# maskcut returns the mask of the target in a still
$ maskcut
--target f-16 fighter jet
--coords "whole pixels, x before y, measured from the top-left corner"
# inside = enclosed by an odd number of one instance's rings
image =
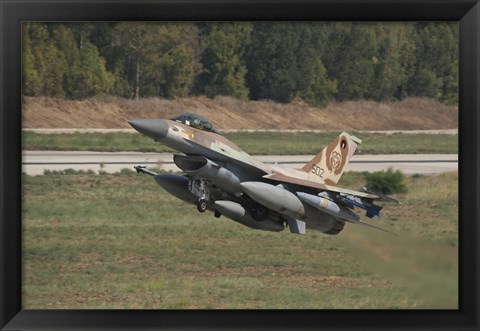
[[[362,221],[354,208],[364,210],[367,218],[379,218],[382,207],[374,204],[375,201],[398,202],[393,199],[364,188],[360,192],[342,188],[336,186],[357,147],[361,140],[350,134],[343,132],[310,161],[300,169],[296,169],[263,163],[255,159],[219,133],[209,121],[195,114],[189,113],[182,113],[168,120],[158,119],[136,119],[129,121],[130,125],[139,132],[179,152],[173,156],[174,163],[186,174],[182,175],[166,174],[158,174],[142,166],[135,167],[138,172],[152,175],[155,181],[169,193],[189,203],[196,205],[199,212],[212,211],[216,217],[224,216],[250,228],[271,231],[283,231],[287,226],[292,233],[305,234],[307,229],[314,230],[333,235],[341,232],[346,222],[366,225],[383,230],[375,225]]]

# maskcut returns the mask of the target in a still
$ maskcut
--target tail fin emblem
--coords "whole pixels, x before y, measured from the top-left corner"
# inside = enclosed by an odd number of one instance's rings
[[[341,164],[341,160],[342,158],[339,152],[334,151],[331,155],[330,162],[331,168],[333,168],[335,170],[339,169]]]
[[[356,149],[361,140],[356,137],[345,132],[343,132],[332,141],[310,161],[302,168],[302,171],[310,172],[317,176],[326,183],[330,184],[336,184],[340,178]]]

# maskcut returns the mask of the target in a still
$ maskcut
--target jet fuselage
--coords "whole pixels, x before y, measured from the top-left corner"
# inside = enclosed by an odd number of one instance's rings
[[[158,184],[172,194],[189,203],[197,203],[198,210],[202,212],[208,209],[214,211],[216,217],[223,215],[251,228],[273,231],[282,231],[287,224],[292,233],[304,233],[307,228],[330,234],[337,234],[343,229],[345,222],[358,223],[373,226],[360,220],[359,216],[353,210],[354,204],[368,211],[367,215],[377,216],[381,207],[371,205],[371,200],[380,197],[370,192],[356,192],[335,186],[350,158],[361,141],[345,132],[341,134],[301,169],[295,169],[266,164],[255,159],[235,144],[217,132],[209,122],[194,114],[183,113],[170,120],[156,119],[138,119],[129,121],[130,125],[139,132],[181,153],[174,155],[174,163],[187,174],[185,176],[156,174],[141,167],[135,167],[138,171],[153,175]]]

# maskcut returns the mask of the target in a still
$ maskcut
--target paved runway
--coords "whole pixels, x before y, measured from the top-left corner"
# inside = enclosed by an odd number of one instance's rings
[[[133,170],[133,165],[143,165],[175,171],[179,170],[173,162],[172,154],[168,153],[113,152],[66,151],[24,151],[22,160],[23,172],[32,175],[42,175],[45,169],[54,170],[64,170],[70,168],[76,170],[82,170],[105,171],[111,173],[116,172],[124,168],[129,168]],[[399,170],[406,174],[434,174],[451,171],[458,171],[458,155],[454,154],[391,154],[389,155],[354,155],[345,171],[367,171],[371,172],[385,170],[390,167],[395,170]],[[276,163],[280,165],[299,168],[309,161],[314,155],[259,155],[254,158],[267,163]]]

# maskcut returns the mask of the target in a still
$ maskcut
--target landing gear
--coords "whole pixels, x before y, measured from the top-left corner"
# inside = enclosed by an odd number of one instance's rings
[[[220,218],[222,214],[217,210],[215,210],[214,214],[215,218]]]
[[[253,219],[258,222],[265,221],[263,220],[267,219],[269,212],[268,208],[260,204],[256,203],[250,208],[250,213]]]
[[[198,211],[202,213],[206,211],[208,206],[207,201],[206,199],[200,198],[197,203],[197,207]]]
[[[189,182],[189,191],[198,197],[197,203],[197,207],[198,211],[202,213],[206,211],[208,206],[208,202],[210,199],[210,186],[205,179],[192,178]]]

